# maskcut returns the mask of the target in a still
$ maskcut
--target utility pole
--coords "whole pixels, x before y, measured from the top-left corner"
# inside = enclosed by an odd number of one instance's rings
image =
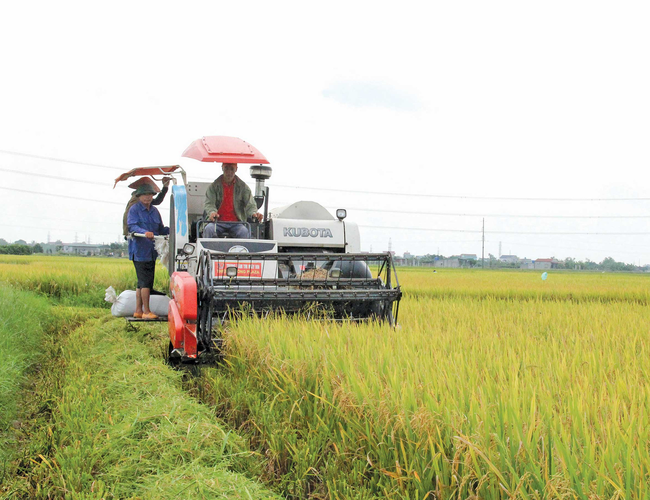
[[[483,217],[482,230],[482,269],[484,269],[484,253],[485,235],[485,230],[484,219]]]

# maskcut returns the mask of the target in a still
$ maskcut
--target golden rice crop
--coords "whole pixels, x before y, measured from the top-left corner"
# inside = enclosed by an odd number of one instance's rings
[[[229,327],[227,366],[216,369],[214,379],[225,377],[249,391],[257,391],[266,404],[230,408],[243,425],[261,431],[256,439],[267,440],[267,458],[283,466],[273,470],[296,474],[286,492],[302,499],[312,490],[319,499],[324,487],[333,497],[355,496],[353,477],[366,490],[358,498],[392,497],[397,498],[650,498],[650,347],[649,275],[553,272],[543,282],[539,272],[461,270],[399,269],[399,277],[405,293],[400,310],[399,329],[377,324],[354,325],[313,322],[285,318],[243,320]],[[103,289],[112,284],[118,290],[134,287],[135,277],[131,263],[124,259],[18,256],[0,256],[0,281],[58,298],[93,296],[103,300]],[[167,289],[166,272],[157,272],[157,289]],[[264,434],[279,420],[282,424],[277,434]],[[326,442],[324,448],[312,446],[319,434]]]
[[[0,255],[0,281],[19,289],[31,291],[69,302],[79,303],[80,301],[88,305],[102,306],[104,297],[104,290],[111,285],[119,292],[126,289],[134,289],[136,282],[135,274],[132,263],[126,259],[94,257],[78,257],[37,255],[25,256]],[[155,288],[167,292],[169,279],[166,271],[160,267],[156,273]]]
[[[365,473],[382,487],[389,483],[404,498],[422,498],[429,493],[444,498],[466,498],[472,494],[482,498],[648,498],[650,471],[650,310],[637,298],[645,296],[645,276],[563,274],[556,282],[541,283],[537,273],[488,273],[465,272],[439,273],[401,273],[402,284],[420,291],[402,301],[399,329],[376,324],[340,325],[281,319],[271,321],[251,320],[239,322],[229,333],[233,366],[256,367],[298,406],[324,402],[320,421],[333,417],[326,406],[338,407],[337,422],[318,423],[341,431],[332,437],[333,448],[347,454],[348,463],[363,463]],[[436,289],[442,277],[455,293],[444,296]],[[497,290],[511,298],[496,298],[485,290]],[[517,300],[514,292],[523,294],[526,300]],[[586,301],[571,300],[576,294]]]
[[[458,269],[440,269],[435,272],[430,268],[414,268],[406,270],[399,270],[399,280],[407,295],[433,298],[437,297],[456,296],[483,297],[488,296],[509,299],[544,299],[557,300],[571,299],[577,301],[583,300],[606,301],[618,300],[635,301],[646,304],[650,303],[650,274],[640,273],[633,274],[594,272],[548,271],[548,279],[541,280],[541,271]]]

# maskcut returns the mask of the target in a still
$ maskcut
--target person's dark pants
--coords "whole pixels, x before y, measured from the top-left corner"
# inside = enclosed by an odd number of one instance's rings
[[[144,288],[153,289],[154,280],[155,274],[155,261],[134,261],[134,266],[136,271],[137,281],[137,288],[139,289]]]
[[[229,223],[230,224],[220,223],[210,223],[205,226],[203,233],[203,238],[216,238],[223,237],[243,239],[250,239],[250,234],[248,228],[245,224],[241,223],[237,224]]]

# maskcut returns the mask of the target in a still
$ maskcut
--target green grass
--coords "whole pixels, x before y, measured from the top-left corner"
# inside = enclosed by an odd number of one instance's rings
[[[0,484],[7,473],[11,461],[19,450],[19,442],[25,439],[22,433],[24,410],[28,404],[31,394],[27,385],[38,370],[50,351],[52,343],[65,330],[81,323],[90,317],[98,315],[96,311],[87,309],[52,307],[46,298],[31,293],[0,286],[0,426]]]
[[[44,329],[41,323],[46,320],[49,309],[49,305],[45,299],[4,287],[0,287],[0,479],[0,483],[15,452],[16,445],[15,430],[19,425],[19,415],[18,410],[22,393],[21,389],[27,378],[27,374],[39,358],[44,337]]]
[[[239,466],[251,457],[244,441],[217,422],[208,408],[192,399],[181,387],[182,374],[165,366],[161,358],[161,339],[165,339],[160,325],[142,326],[137,333],[128,333],[122,320],[105,317],[101,320],[91,321],[73,332],[59,343],[59,357],[50,364],[39,385],[40,406],[47,406],[48,422],[35,426],[30,447],[5,493],[8,498],[130,498],[153,499],[198,498],[230,498],[255,499],[276,497],[258,484],[231,470],[234,463]]]
[[[0,361],[0,417],[0,431],[6,429],[16,417],[17,401],[15,395],[24,379],[25,373],[39,358],[44,340],[44,328],[43,323],[47,321],[50,306],[46,300],[28,293],[18,291],[5,287],[0,287]],[[4,447],[0,447],[1,458]]]

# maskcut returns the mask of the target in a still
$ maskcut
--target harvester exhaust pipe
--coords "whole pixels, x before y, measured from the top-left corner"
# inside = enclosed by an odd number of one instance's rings
[[[260,165],[254,165],[250,167],[250,174],[256,181],[254,198],[256,202],[258,210],[262,205],[264,203],[266,190],[265,187],[265,181],[271,177],[272,172],[272,168],[268,166]]]

